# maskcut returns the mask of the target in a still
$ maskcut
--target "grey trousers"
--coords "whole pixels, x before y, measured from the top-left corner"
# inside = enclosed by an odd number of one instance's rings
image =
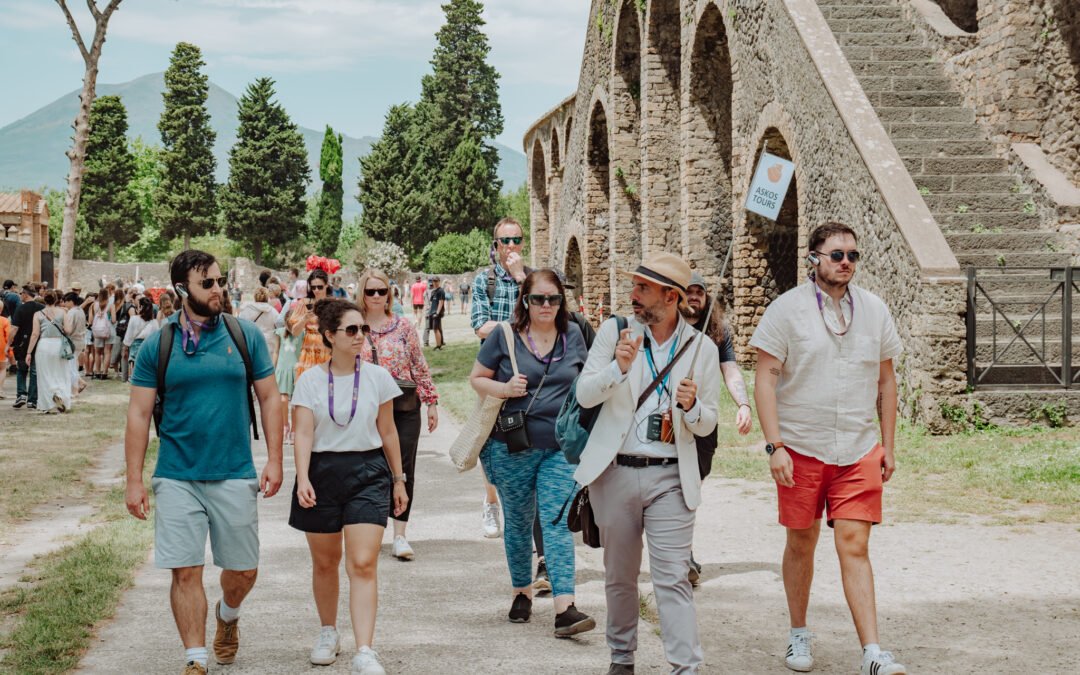
[[[692,588],[688,576],[695,515],[684,503],[677,465],[637,468],[619,466],[613,463],[590,486],[590,496],[604,549],[607,613],[606,635],[613,663],[633,664],[637,641],[639,610],[638,578],[640,574],[643,532],[648,545],[651,576],[660,619],[665,654],[673,673],[698,673],[703,661]]]

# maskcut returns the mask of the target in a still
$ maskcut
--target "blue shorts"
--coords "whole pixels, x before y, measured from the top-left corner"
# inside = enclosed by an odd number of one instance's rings
[[[151,480],[155,499],[155,565],[159,568],[170,569],[205,565],[206,540],[209,533],[214,564],[222,569],[242,571],[256,569],[259,561],[259,547],[257,501],[259,482],[258,478],[209,481],[185,481],[156,477]]]

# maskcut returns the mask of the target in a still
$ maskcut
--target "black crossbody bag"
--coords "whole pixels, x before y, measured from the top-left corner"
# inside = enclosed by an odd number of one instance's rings
[[[558,338],[553,346],[541,380],[526,410],[506,413],[500,413],[495,426],[503,435],[509,454],[521,452],[533,446],[527,432],[526,420],[543,387],[551,365],[554,360],[554,353],[558,342]]]

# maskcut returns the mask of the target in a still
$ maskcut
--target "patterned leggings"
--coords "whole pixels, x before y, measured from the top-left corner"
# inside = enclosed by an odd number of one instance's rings
[[[572,595],[575,591],[575,557],[573,536],[567,528],[566,518],[569,507],[564,510],[563,506],[576,489],[572,467],[567,463],[561,450],[531,448],[523,452],[510,454],[505,443],[489,439],[479,457],[490,484],[496,486],[502,506],[504,521],[504,545],[513,588],[526,588],[532,584],[532,533],[537,507],[543,532],[546,565],[554,596]],[[558,523],[552,523],[563,510]]]

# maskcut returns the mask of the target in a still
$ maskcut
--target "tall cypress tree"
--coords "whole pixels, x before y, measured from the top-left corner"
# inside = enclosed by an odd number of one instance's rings
[[[332,255],[337,248],[342,226],[343,200],[344,195],[342,178],[343,166],[342,135],[334,133],[333,129],[327,125],[321,150],[319,175],[323,183],[314,224],[315,230],[312,234],[319,253],[327,256]]]
[[[497,177],[498,153],[490,141],[503,132],[504,122],[498,96],[498,72],[486,61],[490,51],[487,36],[481,31],[485,23],[481,16],[483,5],[476,0],[450,0],[443,8],[447,20],[436,35],[437,44],[431,62],[434,71],[423,78],[421,99],[418,106],[425,125],[424,139],[431,152],[434,171],[427,188],[435,191],[432,200],[437,206],[437,230],[431,240],[444,232],[467,232],[475,226],[474,217],[479,213],[495,213],[502,182]],[[444,198],[447,194],[437,186],[446,184],[445,171],[453,158],[474,153],[473,143],[477,145],[486,165],[486,178],[458,187],[457,198],[449,203]],[[459,151],[460,143],[469,144]]]
[[[213,232],[216,228],[216,210],[214,173],[217,165],[212,151],[216,135],[210,124],[210,117],[206,107],[209,89],[208,77],[199,70],[205,65],[198,46],[181,42],[176,45],[165,75],[164,109],[158,125],[163,145],[163,170],[155,200],[156,218],[160,225],[163,237],[168,240],[183,235],[185,248],[190,248],[190,237]]]
[[[306,209],[305,192],[310,173],[303,138],[283,107],[274,100],[274,81],[269,78],[259,78],[249,86],[239,102],[239,124],[236,143],[230,151],[230,176],[220,198],[228,237],[247,243],[253,250],[256,264],[262,265],[264,250],[267,244],[275,253],[302,233]]]
[[[131,185],[136,173],[136,162],[127,145],[128,126],[126,110],[119,96],[103,96],[97,98],[91,108],[89,120],[90,125],[80,210],[86,221],[95,244],[107,248],[109,262],[115,261],[115,246],[125,246],[137,240],[143,224],[139,201]]]

